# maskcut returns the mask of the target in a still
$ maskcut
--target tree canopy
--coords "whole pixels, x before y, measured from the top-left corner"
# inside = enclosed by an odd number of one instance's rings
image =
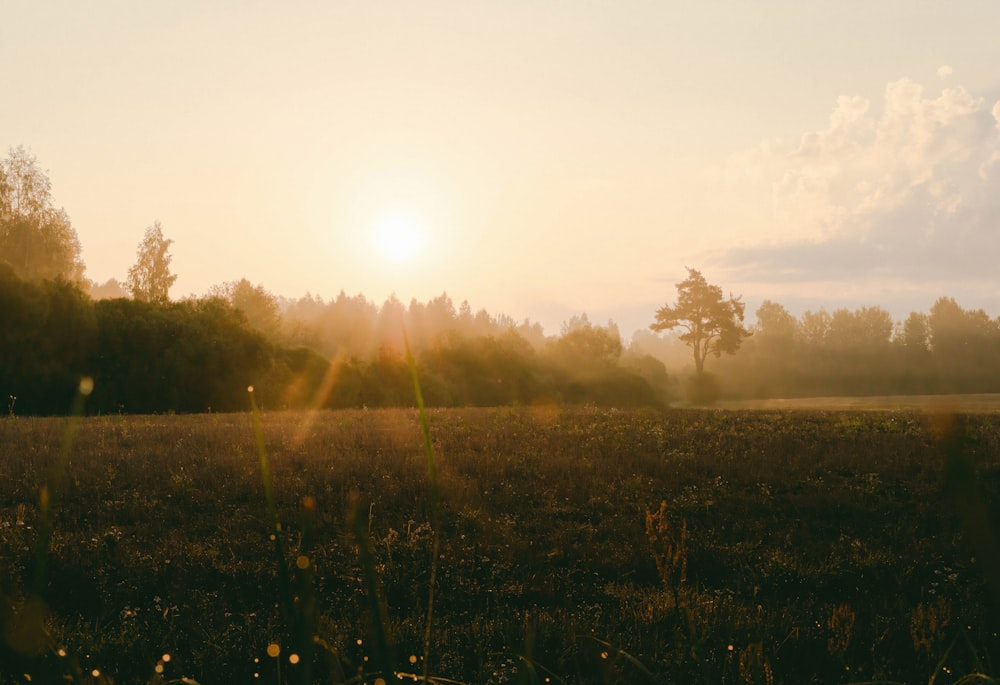
[[[688,268],[688,278],[677,284],[678,298],[675,305],[666,305],[656,311],[654,323],[649,327],[657,332],[679,328],[685,331],[678,337],[692,349],[696,368],[699,375],[703,373],[705,360],[710,353],[719,358],[722,353],[733,354],[739,349],[744,338],[752,334],[743,325],[745,304],[737,297],[723,298],[721,287],[709,284],[698,270]]]
[[[244,277],[238,281],[228,281],[210,288],[208,296],[221,298],[243,313],[249,325],[269,338],[273,338],[277,336],[281,318],[277,298],[261,285],[254,285]]]
[[[81,257],[81,247],[77,234],[64,210],[53,207],[51,195],[51,183],[47,175],[38,165],[36,158],[22,147],[10,149],[8,156],[0,161],[0,261],[8,264],[19,277],[32,280],[63,279],[72,282],[82,282],[84,267]]]
[[[172,258],[168,251],[173,240],[165,238],[159,221],[155,221],[153,225],[147,228],[137,250],[137,261],[129,270],[126,282],[126,287],[136,300],[152,302],[165,302],[169,300],[168,291],[178,277],[170,272],[170,263]]]

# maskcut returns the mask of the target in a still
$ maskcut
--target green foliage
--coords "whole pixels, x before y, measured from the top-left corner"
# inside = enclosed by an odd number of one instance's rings
[[[263,408],[405,407],[413,404],[411,375],[401,349],[385,344],[372,357],[343,357],[331,361],[307,347],[287,348],[276,345],[250,325],[245,312],[220,296],[179,302],[112,299],[92,301],[73,285],[63,282],[29,282],[18,278],[10,268],[0,264],[0,397],[8,398],[8,411],[26,414],[64,414],[82,375],[94,378],[95,390],[87,406],[90,413],[138,413],[228,411],[243,408],[245,388],[253,384]],[[653,405],[666,403],[665,372],[653,359],[638,365],[618,365],[619,341],[602,329],[576,331],[542,356],[512,327],[500,334],[468,338],[455,333],[438,337],[416,356],[429,406],[475,406],[526,405],[557,400],[615,406]]]
[[[96,387],[90,409],[105,412],[146,413],[160,411],[190,412],[211,410],[230,411],[245,407],[245,393],[248,386],[262,383],[271,368],[270,348],[260,335],[248,329],[241,314],[221,301],[209,300],[161,304],[132,300],[101,300],[94,305],[99,330],[93,372]]]
[[[0,263],[0,397],[10,398],[11,411],[28,414],[66,413],[82,375],[89,373],[96,343],[97,325],[89,300],[73,285],[65,281],[26,281],[18,278],[9,266]]]
[[[528,343],[512,330],[498,336],[488,336],[469,339],[454,335],[448,336],[421,356],[421,376],[424,380],[425,398],[430,405],[445,406],[498,406],[516,404],[532,404],[548,391],[538,356]]]
[[[136,300],[151,302],[167,302],[169,298],[169,289],[178,277],[170,272],[170,263],[172,258],[168,251],[173,240],[165,238],[159,221],[155,221],[153,225],[147,228],[137,250],[137,262],[129,269],[125,287]]]
[[[600,372],[615,365],[621,356],[623,348],[617,328],[594,326],[584,316],[577,324],[569,327],[560,337],[553,341],[550,352],[560,365],[582,373]]]
[[[274,339],[278,336],[281,319],[277,299],[261,285],[254,286],[245,278],[238,281],[226,282],[210,289],[209,296],[222,298],[235,308],[243,313],[249,325],[270,339]]]

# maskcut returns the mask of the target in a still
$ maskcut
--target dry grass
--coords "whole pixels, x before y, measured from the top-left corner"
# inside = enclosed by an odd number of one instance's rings
[[[909,395],[870,396],[866,397],[828,397],[724,401],[717,403],[718,408],[733,410],[776,410],[791,411],[795,410],[856,411],[860,410],[950,413],[991,413],[1000,412],[1000,394],[977,394]]]
[[[550,408],[429,411],[439,493],[434,504],[418,415],[405,410],[264,414],[260,430],[269,463],[284,566],[278,572],[251,415],[99,417],[81,421],[56,502],[43,596],[47,636],[28,648],[11,638],[15,615],[6,610],[4,683],[31,669],[37,682],[65,672],[82,681],[95,669],[121,683],[188,677],[206,682],[302,682],[305,668],[316,682],[371,682],[394,673],[429,674],[469,683],[548,682],[582,683],[926,681],[935,672],[939,684],[992,668],[1000,644],[991,588],[997,552],[991,529],[1000,515],[1000,417],[990,414],[966,418],[944,431],[919,414],[871,412],[624,411]],[[0,589],[8,607],[25,607],[38,561],[39,491],[59,456],[67,420],[16,418],[0,419]],[[438,561],[430,644],[424,642],[433,557]],[[384,646],[376,640],[378,620],[385,620]]]

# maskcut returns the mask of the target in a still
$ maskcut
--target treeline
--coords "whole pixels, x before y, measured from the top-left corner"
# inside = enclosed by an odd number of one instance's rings
[[[0,161],[0,399],[11,413],[54,414],[66,412],[83,376],[95,381],[87,406],[91,412],[183,412],[240,410],[248,406],[246,388],[254,385],[259,404],[273,408],[406,406],[414,402],[407,341],[429,406],[479,406],[560,402],[623,406],[665,404],[684,395],[701,403],[718,397],[749,398],[850,395],[1000,392],[1000,321],[979,310],[965,310],[950,298],[940,298],[927,314],[915,313],[899,324],[881,307],[810,311],[797,318],[779,304],[767,300],[757,311],[753,331],[743,328],[743,306],[739,298],[726,299],[693,268],[678,286],[678,302],[651,314],[654,330],[681,330],[680,335],[638,331],[626,349],[615,324],[594,325],[583,315],[566,322],[559,336],[546,337],[539,324],[473,310],[466,301],[456,307],[447,295],[406,305],[393,296],[380,306],[361,296],[279,298],[245,279],[216,286],[204,297],[171,302],[170,241],[157,221],[146,230],[124,285],[112,279],[101,285],[85,279],[80,243],[65,210],[54,205],[49,179],[30,152],[19,146]]]
[[[89,413],[201,412],[242,410],[248,407],[247,387],[254,386],[258,404],[271,409],[413,406],[414,390],[402,331],[407,330],[425,400],[430,406],[481,406],[559,402],[622,406],[666,403],[672,384],[661,362],[624,353],[617,329],[591,324],[584,316],[573,320],[559,338],[543,339],[535,326],[516,327],[509,319],[455,310],[446,295],[425,305],[414,301],[407,309],[394,299],[377,309],[361,298],[342,297],[327,303],[313,297],[289,304],[287,318],[276,309],[256,323],[273,323],[271,330],[255,328],[247,312],[233,304],[234,284],[223,286],[207,297],[176,302],[152,302],[121,298],[93,300],[76,284],[61,280],[25,280],[6,264],[0,263],[0,394],[12,414],[62,414],[69,409],[82,377],[93,379],[93,390],[85,405]]]
[[[724,398],[765,398],[840,395],[864,395],[986,393],[1000,392],[1000,319],[993,319],[981,309],[964,309],[953,298],[940,297],[927,313],[912,312],[904,321],[894,322],[889,312],[877,306],[848,309],[809,311],[796,318],[781,305],[766,300],[757,311],[753,332],[737,355],[712,361],[712,369]],[[636,341],[640,349],[649,352],[663,351],[663,341],[651,336],[639,336]]]

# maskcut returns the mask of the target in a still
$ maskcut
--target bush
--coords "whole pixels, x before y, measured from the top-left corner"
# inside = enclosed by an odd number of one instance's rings
[[[720,394],[718,381],[713,374],[702,372],[688,378],[685,384],[685,393],[689,402],[696,405],[707,405],[712,404],[718,399]]]

